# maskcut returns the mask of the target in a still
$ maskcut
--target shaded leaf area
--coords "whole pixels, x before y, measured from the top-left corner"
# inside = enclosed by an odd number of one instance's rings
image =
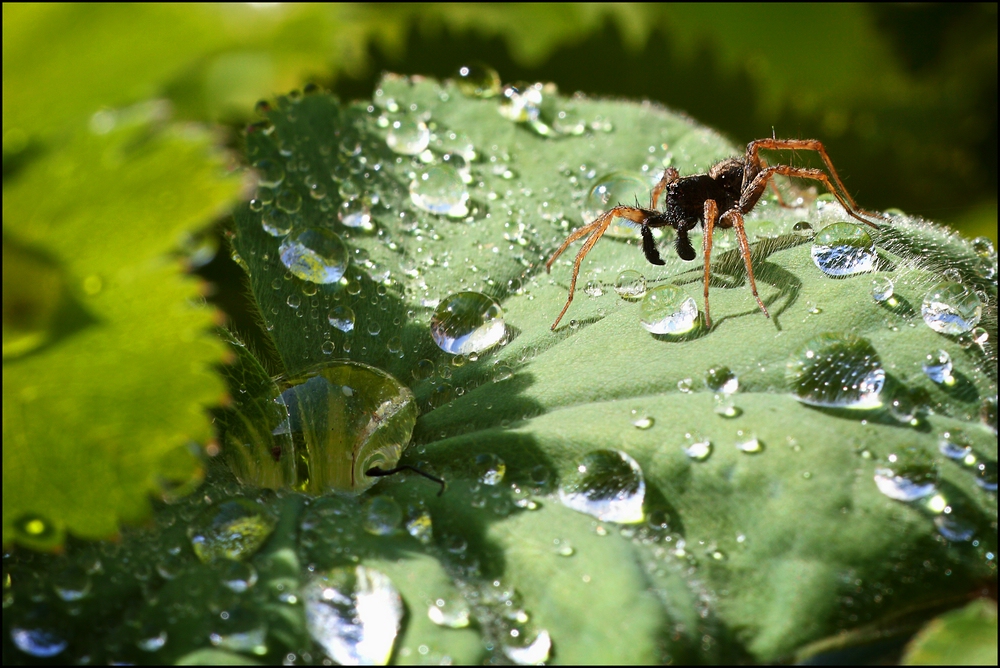
[[[981,598],[962,608],[942,615],[931,622],[913,639],[903,660],[903,665],[991,665],[997,662],[997,612],[995,603]]]
[[[273,473],[277,381],[237,341],[227,372],[233,405],[216,413],[222,454],[201,494],[159,510],[154,528],[126,532],[120,545],[92,545],[63,557],[14,555],[7,563],[13,603],[4,613],[6,652],[19,658],[11,629],[61,629],[65,654],[106,662],[169,662],[214,647],[261,661],[323,662],[324,635],[310,630],[303,601],[317,577],[358,564],[389,576],[404,609],[390,660],[398,663],[511,661],[528,641],[551,638],[550,663],[723,663],[805,658],[895,632],[902,637],[995,579],[996,501],[979,469],[939,454],[940,440],[955,437],[985,469],[996,461],[995,388],[996,289],[973,248],[928,223],[894,215],[873,235],[879,252],[872,272],[834,279],[815,266],[804,221],[815,230],[846,219],[832,200],[780,185],[796,210],[763,200],[747,221],[758,285],[773,317],[765,319],[751,296],[733,237],[719,233],[712,262],[712,330],[701,324],[678,338],[650,334],[638,323],[642,304],[620,299],[614,289],[621,270],[642,271],[650,288],[672,281],[701,304],[701,265],[669,257],[671,234],[659,239],[667,265],[648,267],[632,231],[617,228],[597,245],[584,263],[575,300],[557,332],[549,328],[566,298],[571,256],[544,273],[544,260],[586,216],[588,192],[607,174],[626,171],[638,178],[640,203],[666,164],[690,175],[737,151],[711,132],[654,106],[561,97],[546,89],[541,124],[514,123],[499,114],[497,99],[465,98],[454,84],[388,77],[369,104],[342,106],[321,93],[278,99],[246,139],[261,182],[253,204],[237,211],[233,244],[284,369],[293,377],[317,364],[349,359],[385,369],[412,389],[423,410],[403,462],[447,479],[447,492],[409,472],[382,481],[362,495],[300,496]],[[887,375],[879,403],[866,410],[809,407],[792,396],[786,366],[809,340],[828,332],[864,337]],[[585,454],[611,450],[630,456],[644,475],[643,521],[621,525],[569,508],[561,499]],[[504,311],[504,337],[495,347],[463,355],[446,355],[432,340],[430,318],[440,300],[471,289],[498,299]],[[241,562],[201,564],[190,542],[234,498],[248,499],[277,523],[268,541]],[[923,296],[950,271],[983,293],[985,337],[937,335],[921,318]],[[282,263],[280,245],[308,230],[336,233],[351,257],[341,280],[322,285],[301,280]],[[93,637],[44,574],[91,562],[97,557],[106,573],[91,572],[90,600],[124,602],[105,617],[115,642]],[[468,211],[452,219],[428,213],[411,198],[410,185],[457,156],[469,157]],[[936,486],[923,500],[906,504],[881,493],[874,476],[896,458],[919,463]],[[386,141],[395,121],[427,124],[427,149],[411,157],[391,150]],[[922,370],[928,353],[945,349],[954,363],[954,384],[936,385]],[[739,391],[717,399],[712,388],[723,364],[738,378]],[[893,278],[897,300],[880,304],[872,300],[872,278]],[[263,218],[280,210],[290,216],[288,237],[266,233]],[[227,569],[251,565],[255,584],[235,592]],[[575,118],[580,133],[542,134],[558,118]],[[707,456],[688,453],[694,443],[711,443]],[[356,316],[348,333],[342,317],[345,306]],[[357,225],[357,206],[370,217],[369,225]]]
[[[206,134],[161,123],[154,106],[119,116],[117,126],[104,134],[79,133],[59,151],[37,161],[4,187],[4,530],[4,544],[14,541],[49,550],[61,545],[63,530],[94,539],[115,534],[121,520],[137,520],[149,515],[149,493],[173,493],[201,479],[201,465],[188,447],[211,436],[202,410],[219,399],[225,389],[211,367],[225,351],[209,331],[214,321],[193,280],[183,277],[180,259],[167,255],[183,235],[217,215],[238,190],[238,179],[226,176]]]

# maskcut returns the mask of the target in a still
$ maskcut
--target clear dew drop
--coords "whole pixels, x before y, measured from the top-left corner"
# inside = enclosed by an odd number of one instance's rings
[[[496,301],[481,293],[471,291],[458,293],[441,300],[431,319],[430,328],[432,338],[439,348],[448,354],[465,355],[485,351],[501,341],[505,333],[505,326],[502,309]]]
[[[812,258],[817,267],[830,276],[844,276],[873,271],[877,257],[874,242],[864,227],[853,223],[839,222],[825,227],[815,236],[811,250]]]
[[[348,306],[336,306],[329,310],[328,315],[328,321],[330,325],[342,332],[347,333],[354,331],[356,319],[354,311]]]
[[[698,462],[702,462],[707,460],[711,456],[713,448],[711,441],[705,436],[687,434],[686,439],[687,443],[684,446],[684,453],[691,459]]]
[[[889,454],[888,459],[888,466],[876,468],[874,475],[875,484],[881,493],[892,499],[905,502],[913,502],[933,494],[936,490],[937,472],[932,462],[916,454],[906,452],[898,454]]]
[[[135,645],[142,651],[151,653],[161,650],[166,644],[169,637],[167,631],[160,631],[155,633],[147,634],[137,640]]]
[[[251,563],[247,562],[242,562],[232,561],[225,564],[222,573],[222,583],[228,589],[236,593],[242,593],[248,591],[257,583],[258,577],[257,571]]]
[[[330,284],[339,281],[345,273],[348,262],[348,249],[339,236],[331,231],[320,229],[309,229],[284,239],[279,248],[279,255],[282,263],[295,276],[303,280],[321,284]]]
[[[814,229],[808,222],[800,221],[793,225],[792,232],[797,236],[804,238],[812,238],[814,235]]]
[[[427,148],[430,141],[430,132],[426,124],[422,120],[404,117],[392,121],[386,138],[386,145],[395,153],[409,156],[421,154]]]
[[[923,320],[935,332],[948,335],[958,335],[968,332],[977,326],[982,316],[982,302],[977,294],[960,283],[946,280],[932,288],[924,297],[921,309]]]
[[[418,175],[410,184],[409,189],[411,202],[418,208],[433,214],[456,218],[465,217],[468,213],[469,190],[457,170],[449,164],[433,165]]]
[[[433,539],[433,523],[432,518],[428,511],[422,507],[417,506],[409,508],[405,524],[405,528],[408,534],[422,543],[426,545],[430,544]]]
[[[348,227],[355,228],[368,229],[372,227],[372,222],[369,203],[362,196],[350,199],[344,200],[338,209],[338,218],[342,224]]]
[[[258,184],[263,187],[272,188],[278,187],[285,180],[285,169],[278,163],[269,159],[263,159],[255,162],[253,166],[257,172],[258,176]]]
[[[268,234],[275,237],[283,237],[291,232],[295,219],[286,212],[276,208],[270,208],[262,213],[261,220],[261,224],[264,231]]]
[[[641,174],[629,172],[614,172],[603,176],[596,181],[590,189],[585,199],[582,214],[583,222],[589,223],[596,219],[603,212],[619,204],[633,206],[638,201],[640,206],[644,206],[649,202],[650,194],[650,185],[648,179]]]
[[[91,588],[91,578],[85,569],[75,564],[71,564],[56,574],[53,578],[53,588],[57,596],[63,601],[70,602],[82,600],[89,595]]]
[[[548,117],[552,115],[544,112],[550,110],[554,96],[549,96],[549,92],[544,84],[537,83],[519,88],[508,85],[502,89],[500,104],[498,110],[503,117],[516,123],[524,123],[539,135],[544,136],[552,136],[558,133],[547,123]]]
[[[633,426],[640,430],[647,430],[653,427],[655,423],[655,418],[648,416],[642,416],[632,421]]]
[[[624,270],[617,277],[615,283],[615,291],[621,298],[630,301],[641,299],[646,294],[647,288],[647,283],[646,279],[640,272],[633,270]]]
[[[289,214],[294,214],[300,211],[302,206],[302,197],[298,192],[288,189],[282,189],[276,196],[274,204],[277,209]]]
[[[953,375],[953,363],[949,354],[944,350],[939,350],[926,356],[922,368],[926,376],[939,385],[951,386],[955,383],[955,379]]]
[[[567,507],[590,515],[600,520],[621,523],[635,523],[643,521],[643,504],[645,492],[645,484],[641,470],[637,462],[624,452],[611,450],[596,450],[581,457],[571,472],[564,477],[559,486],[559,500]]]
[[[503,481],[506,470],[506,464],[499,456],[489,453],[477,455],[475,458],[475,465],[478,479],[480,483],[491,486],[494,486]]]
[[[261,656],[267,653],[267,624],[256,611],[245,608],[238,608],[234,610],[224,610],[214,621],[208,636],[212,645],[231,651]]]
[[[401,597],[389,578],[380,572],[363,566],[337,568],[315,575],[304,588],[303,593],[308,631],[315,641],[322,647],[329,658],[342,665],[386,665],[390,660],[403,615],[403,605]]]
[[[458,68],[455,82],[461,93],[469,97],[486,98],[493,97],[499,94],[501,90],[501,80],[498,73],[490,66],[480,63],[471,63]]]
[[[203,563],[210,563],[225,559],[241,561],[253,555],[270,535],[276,524],[276,518],[262,506],[247,499],[233,499],[207,508],[190,525],[187,532],[195,553]]]
[[[645,329],[654,334],[680,335],[689,332],[695,328],[698,320],[698,308],[696,302],[681,288],[672,284],[664,284],[647,291],[642,300],[640,312],[640,322]]]
[[[764,451],[764,445],[753,432],[745,432],[742,430],[738,430],[736,436],[735,445],[737,449],[746,454],[758,454]]]
[[[551,653],[552,643],[548,630],[542,629],[526,644],[518,644],[504,643],[502,647],[505,655],[516,665],[539,665],[547,661]]]
[[[62,653],[68,645],[68,641],[55,630],[43,626],[25,625],[14,624],[11,628],[10,635],[14,644],[20,651],[37,658],[48,658],[56,656]]]
[[[939,452],[946,457],[953,460],[971,465],[974,465],[976,458],[970,443],[964,433],[958,430],[949,431],[943,432],[939,440],[938,445]]]
[[[878,355],[873,346],[866,339],[850,334],[826,333],[813,338],[794,354],[786,366],[786,379],[792,392],[799,401],[813,406],[855,409],[872,409],[880,407],[883,402],[881,394],[885,381],[885,373]]]
[[[428,607],[428,617],[434,624],[447,628],[465,628],[469,626],[471,612],[469,606],[464,599],[458,596],[436,599]]]
[[[379,495],[370,499],[364,506],[363,527],[370,534],[380,536],[391,535],[397,531],[403,521],[403,511],[397,502],[391,497]]]
[[[878,303],[888,303],[891,305],[894,298],[894,283],[889,277],[881,276],[872,280],[872,289],[871,291],[873,300]]]

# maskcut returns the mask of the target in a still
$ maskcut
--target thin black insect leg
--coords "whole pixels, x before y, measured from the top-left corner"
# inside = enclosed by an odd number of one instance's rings
[[[407,470],[414,472],[424,477],[437,483],[442,487],[436,496],[441,496],[444,492],[446,488],[446,483],[444,479],[438,477],[425,472],[415,467],[407,465],[400,465],[390,469],[386,470],[379,467],[373,467],[367,470],[365,474],[371,477],[382,477],[396,474],[402,471]]]

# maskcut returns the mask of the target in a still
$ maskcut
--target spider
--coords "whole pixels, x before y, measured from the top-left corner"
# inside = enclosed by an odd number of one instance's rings
[[[671,227],[676,230],[675,249],[681,260],[695,260],[696,254],[687,234],[700,223],[704,229],[703,237],[705,325],[711,329],[709,305],[710,261],[713,231],[716,227],[735,228],[740,254],[744,262],[752,293],[765,316],[771,317],[758,293],[752,267],[749,243],[744,227],[744,216],[754,208],[771,179],[776,175],[809,179],[822,182],[852,217],[874,228],[879,226],[861,216],[877,217],[858,207],[842,183],[822,143],[811,139],[772,139],[753,140],[747,146],[745,155],[724,160],[712,166],[707,173],[681,177],[675,168],[667,168],[652,191],[650,208],[619,205],[607,210],[592,222],[574,231],[545,263],[548,272],[555,260],[575,241],[589,235],[575,260],[567,301],[551,328],[555,329],[573,300],[575,286],[582,261],[608,228],[614,218],[621,217],[639,227],[645,256],[652,265],[664,265],[651,234],[651,228]],[[758,154],[762,150],[811,150],[819,153],[828,171],[778,164],[769,167]],[[665,193],[664,210],[656,210],[659,197]]]

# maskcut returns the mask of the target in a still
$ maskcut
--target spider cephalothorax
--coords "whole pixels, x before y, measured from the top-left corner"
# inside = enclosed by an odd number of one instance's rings
[[[676,231],[675,250],[680,258],[687,261],[695,259],[696,253],[688,237],[689,231],[701,224],[704,229],[703,242],[705,324],[711,328],[709,298],[710,260],[714,227],[734,228],[752,292],[761,310],[769,317],[768,310],[758,294],[751,262],[749,242],[744,227],[744,216],[752,210],[775,175],[821,181],[852,217],[872,227],[878,226],[861,215],[876,216],[859,208],[844,187],[821,142],[814,140],[760,139],[748,144],[745,155],[724,160],[711,167],[708,173],[681,177],[675,168],[667,168],[652,192],[649,208],[619,205],[603,213],[594,221],[574,231],[545,263],[547,271],[572,242],[584,237],[588,237],[576,257],[567,302],[551,327],[553,331],[570,306],[582,260],[606,231],[614,218],[621,217],[638,225],[642,236],[644,254],[651,264],[664,265],[651,232],[651,228],[670,227]],[[811,150],[819,153],[829,173],[819,169],[765,164],[758,154],[762,150]],[[661,194],[664,198],[663,211],[656,210]]]

